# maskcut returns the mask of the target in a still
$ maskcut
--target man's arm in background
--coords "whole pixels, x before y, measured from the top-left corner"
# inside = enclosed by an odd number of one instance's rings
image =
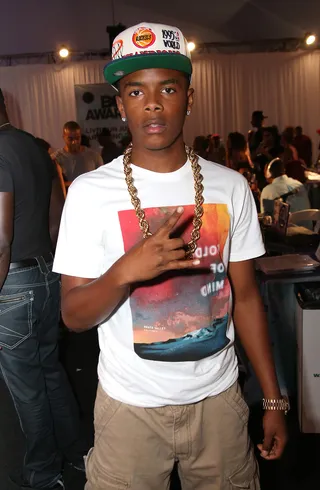
[[[0,291],[5,281],[8,273],[10,263],[11,251],[11,245],[13,237],[14,208],[14,197],[13,192],[0,192]]]
[[[98,153],[97,152],[97,157],[96,168],[98,168],[104,165],[104,162],[101,155]]]

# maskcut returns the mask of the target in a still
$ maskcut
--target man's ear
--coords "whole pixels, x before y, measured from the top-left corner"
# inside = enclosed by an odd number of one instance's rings
[[[126,118],[126,116],[125,112],[124,107],[121,96],[119,95],[117,95],[116,98],[116,102],[121,118]]]
[[[187,101],[187,111],[191,111],[194,101],[194,90],[191,86],[188,90]]]

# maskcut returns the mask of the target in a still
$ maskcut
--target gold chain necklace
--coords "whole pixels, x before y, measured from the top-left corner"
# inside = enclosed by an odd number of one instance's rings
[[[191,233],[191,239],[186,246],[186,257],[191,258],[197,247],[197,242],[200,237],[200,231],[202,224],[203,208],[202,206],[204,201],[203,194],[203,177],[201,173],[201,167],[199,163],[199,158],[191,148],[186,147],[186,153],[189,160],[190,160],[194,178],[195,200],[195,206],[193,222],[193,229]],[[137,190],[134,184],[134,180],[132,174],[131,160],[132,152],[132,145],[131,143],[124,153],[123,163],[124,167],[125,178],[132,204],[135,210],[144,239],[152,235],[148,221],[146,220],[145,213],[141,206],[141,202],[138,196]]]

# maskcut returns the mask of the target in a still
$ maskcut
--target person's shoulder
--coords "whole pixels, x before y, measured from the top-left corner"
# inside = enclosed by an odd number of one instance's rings
[[[57,159],[65,154],[65,152],[63,148],[60,148],[56,150],[52,153],[51,152],[51,157],[53,160],[57,160]]]
[[[303,134],[302,137],[303,140],[305,141],[312,142],[312,139],[307,135]]]
[[[90,148],[92,147],[88,148],[90,147],[85,147],[84,152],[85,150],[85,152],[88,156],[95,157],[100,156],[100,153],[98,149]]]
[[[273,193],[274,190],[275,192],[275,185],[271,183],[269,184],[268,184],[263,188],[261,192],[261,196],[262,196]]]
[[[8,144],[8,145],[12,144],[16,144],[30,142],[36,144],[36,142],[35,137],[31,134],[23,130],[17,128],[13,126],[10,126],[9,128],[0,132],[0,139],[1,144]],[[1,137],[2,135],[3,137],[2,139]]]
[[[303,186],[303,183],[298,180],[291,177],[288,177],[287,175],[287,184],[290,185],[297,187]]]

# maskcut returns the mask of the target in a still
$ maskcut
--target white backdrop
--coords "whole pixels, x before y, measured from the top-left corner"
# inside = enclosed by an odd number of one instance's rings
[[[316,129],[320,128],[320,52],[298,52],[294,53],[273,53],[230,55],[210,55],[194,58],[194,74],[192,83],[196,93],[194,110],[188,119],[185,130],[186,141],[190,144],[196,135],[218,132],[225,138],[228,132],[237,130],[246,133],[250,126],[250,118],[252,110],[263,110],[269,116],[268,123],[281,126],[301,124],[306,132],[317,142]],[[0,85],[6,96],[9,115],[13,124],[49,141],[55,148],[62,144],[61,133],[64,122],[76,118],[74,84],[99,83],[104,82],[102,71],[105,60],[59,65],[22,65],[0,68]]]

